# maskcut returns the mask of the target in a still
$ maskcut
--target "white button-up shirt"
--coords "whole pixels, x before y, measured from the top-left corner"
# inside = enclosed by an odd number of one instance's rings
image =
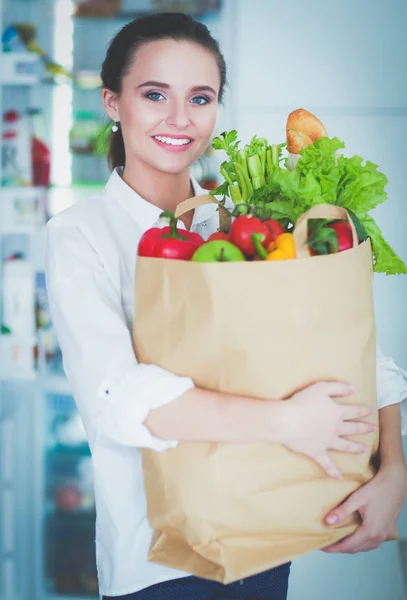
[[[147,518],[140,447],[147,447],[159,451],[176,446],[178,442],[159,439],[153,436],[143,424],[149,410],[172,401],[195,385],[190,378],[177,376],[157,366],[137,363],[132,344],[133,299],[137,248],[141,235],[158,221],[161,209],[144,200],[123,181],[119,170],[114,170],[103,192],[93,197],[79,202],[60,212],[47,222],[46,278],[51,315],[63,356],[63,366],[86,431],[93,461],[96,509],[96,550],[100,594],[111,596],[129,594],[158,583],[189,574],[146,561],[152,534]],[[407,430],[407,373],[379,352],[377,366],[379,408],[402,401],[403,431]],[[216,205],[206,205],[196,208],[191,229],[206,238],[220,227]],[[195,195],[207,193],[193,181]]]

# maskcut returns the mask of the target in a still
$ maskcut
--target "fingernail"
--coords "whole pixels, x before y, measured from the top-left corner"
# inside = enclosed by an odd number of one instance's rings
[[[336,523],[338,519],[336,515],[329,515],[331,516],[327,517],[327,522],[328,524],[332,524]]]
[[[356,389],[354,385],[350,384],[348,386],[349,392],[351,392],[351,393],[355,391],[355,389]]]

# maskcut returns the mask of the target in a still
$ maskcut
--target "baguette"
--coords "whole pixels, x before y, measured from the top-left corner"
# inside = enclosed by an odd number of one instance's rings
[[[308,146],[320,138],[328,136],[326,129],[320,120],[311,113],[303,109],[298,109],[290,113],[287,120],[286,130],[287,148],[289,153],[294,154],[299,154],[302,149]]]

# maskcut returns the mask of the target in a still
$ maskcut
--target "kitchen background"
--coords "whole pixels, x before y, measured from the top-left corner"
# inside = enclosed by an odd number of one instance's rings
[[[407,122],[407,5],[405,0],[343,0],[339,3],[316,0],[284,2],[265,0],[0,0],[0,112],[3,116],[0,203],[0,527],[0,600],[49,600],[97,597],[94,549],[94,509],[90,455],[68,384],[64,376],[58,346],[49,318],[44,279],[44,223],[52,215],[103,185],[109,173],[97,141],[107,122],[101,105],[98,73],[106,45],[118,29],[138,14],[170,9],[183,10],[205,22],[220,42],[229,66],[229,88],[216,133],[235,127],[244,141],[257,133],[275,143],[284,141],[287,114],[302,106],[318,115],[331,135],[346,141],[348,154],[359,154],[375,162],[389,178],[389,201],[376,210],[375,216],[391,246],[407,261],[407,206],[405,193]],[[328,555],[318,552],[294,560],[288,600],[405,600],[407,596],[407,506],[399,521],[400,541],[385,544],[376,551],[354,555]],[[376,276],[374,284],[379,344],[402,366],[407,368],[407,277]],[[203,164],[195,166],[195,174],[208,189],[214,185],[220,157],[208,152]],[[22,317],[11,323],[7,321],[12,297],[19,297]]]

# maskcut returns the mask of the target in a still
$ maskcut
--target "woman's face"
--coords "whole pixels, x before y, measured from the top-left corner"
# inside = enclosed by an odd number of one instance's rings
[[[136,53],[128,73],[123,77],[121,94],[118,96],[107,90],[102,93],[107,114],[115,121],[120,121],[125,145],[126,159],[126,167],[142,162],[159,171],[170,173],[179,173],[186,169],[200,157],[207,147],[216,122],[220,78],[219,69],[215,58],[210,52],[191,42],[167,39],[146,43]]]

